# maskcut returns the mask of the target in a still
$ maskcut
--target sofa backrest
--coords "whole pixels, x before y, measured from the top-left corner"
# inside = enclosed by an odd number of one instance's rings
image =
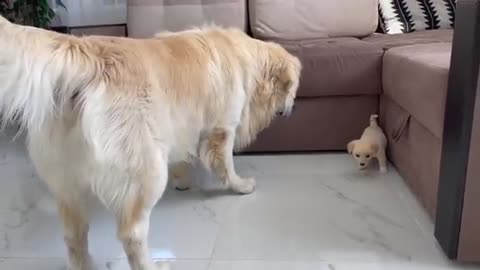
[[[247,30],[247,5],[246,0],[128,0],[128,9],[127,11],[129,36],[139,38],[151,37],[156,33],[165,30],[174,31],[178,31],[197,26],[201,26],[205,24],[214,23],[218,25],[236,27]]]
[[[249,0],[249,10],[251,29],[255,37],[266,39],[279,39],[290,40],[353,36],[358,37],[366,36],[375,32],[378,24],[378,0]]]

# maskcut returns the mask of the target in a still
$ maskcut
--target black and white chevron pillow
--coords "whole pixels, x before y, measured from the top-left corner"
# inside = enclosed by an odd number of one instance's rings
[[[453,28],[455,19],[456,5],[456,0],[379,0],[380,23],[384,32],[389,34],[406,33],[415,31],[437,29]]]

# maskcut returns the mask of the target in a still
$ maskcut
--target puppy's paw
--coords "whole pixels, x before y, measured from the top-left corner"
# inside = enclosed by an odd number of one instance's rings
[[[239,178],[237,179],[231,183],[231,187],[233,191],[242,194],[249,194],[253,192],[255,190],[256,182],[254,178]]]
[[[387,172],[387,168],[386,167],[382,167],[381,166],[380,171],[382,174],[386,174]]]

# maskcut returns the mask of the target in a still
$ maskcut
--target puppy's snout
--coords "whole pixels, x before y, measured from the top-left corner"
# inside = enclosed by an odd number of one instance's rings
[[[367,164],[364,163],[360,163],[360,166],[363,167]]]

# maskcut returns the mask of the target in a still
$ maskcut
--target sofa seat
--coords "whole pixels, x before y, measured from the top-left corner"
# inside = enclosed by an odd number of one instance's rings
[[[298,96],[303,97],[339,96],[362,95],[377,95],[381,93],[381,69],[383,52],[382,48],[368,43],[355,38],[330,38],[326,39],[308,40],[294,42],[282,41],[278,42],[293,54],[299,57],[303,65],[302,76],[299,89]]]
[[[383,62],[383,84],[384,94],[394,101],[409,113],[414,118],[432,132],[437,138],[441,139],[443,134],[443,123],[445,106],[448,84],[448,75],[450,62],[451,48],[451,43],[436,43],[432,44],[424,44],[399,47],[388,50],[385,54]]]
[[[425,44],[435,43],[442,42],[447,42],[451,43],[453,38],[453,30],[447,29],[440,29],[438,30],[419,31],[403,34],[384,34],[376,33],[363,39],[363,40],[384,48],[386,50],[391,48],[410,45]]]

